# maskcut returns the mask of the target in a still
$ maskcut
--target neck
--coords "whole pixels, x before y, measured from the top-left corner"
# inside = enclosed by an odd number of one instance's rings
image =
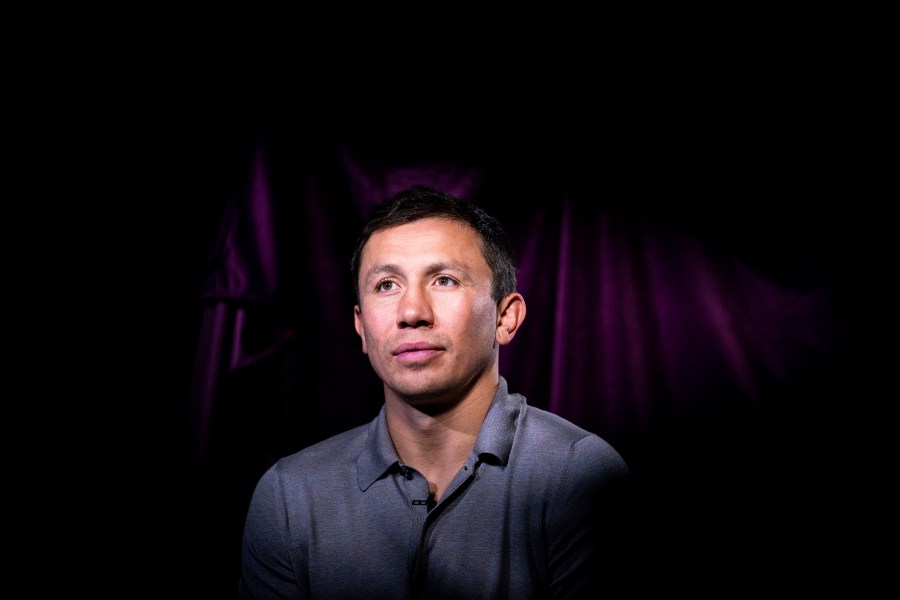
[[[386,414],[388,429],[401,462],[416,469],[425,476],[436,498],[440,498],[453,478],[465,462],[473,447],[488,409],[497,389],[495,381],[492,385],[479,385],[470,390],[464,398],[438,414],[425,413],[409,403],[394,397],[386,396]]]

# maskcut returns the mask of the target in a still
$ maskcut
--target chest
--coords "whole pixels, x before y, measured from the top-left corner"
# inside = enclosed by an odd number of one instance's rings
[[[363,492],[355,484],[334,492],[331,502],[316,504],[315,511],[297,517],[291,531],[298,552],[296,559],[305,562],[311,589],[329,597],[354,598],[360,582],[366,582],[367,598],[392,598],[415,597],[420,593],[439,598],[452,589],[455,598],[482,597],[508,597],[529,598],[541,587],[544,574],[535,565],[545,565],[544,510],[527,496],[508,489],[501,472],[484,469],[475,474],[464,473],[451,483],[441,501],[429,510],[427,481],[416,472],[410,478],[399,473],[381,478]]]

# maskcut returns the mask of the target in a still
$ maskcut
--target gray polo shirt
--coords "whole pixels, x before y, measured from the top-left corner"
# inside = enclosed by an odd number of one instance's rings
[[[244,530],[240,598],[290,598],[392,600],[416,598],[468,600],[594,597],[593,581],[605,579],[603,558],[616,551],[605,534],[618,517],[610,501],[630,471],[621,457],[606,441],[547,411],[528,406],[523,396],[509,393],[503,377],[469,457],[436,506],[429,502],[429,484],[419,472],[399,462],[388,431],[383,407],[373,422],[337,435],[280,460],[261,477],[251,501]]]

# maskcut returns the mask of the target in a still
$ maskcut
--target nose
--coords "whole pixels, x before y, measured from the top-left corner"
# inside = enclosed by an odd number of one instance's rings
[[[410,327],[425,327],[430,326],[433,322],[433,314],[430,300],[426,291],[415,286],[410,286],[405,289],[400,299],[398,310],[398,324],[401,328]]]

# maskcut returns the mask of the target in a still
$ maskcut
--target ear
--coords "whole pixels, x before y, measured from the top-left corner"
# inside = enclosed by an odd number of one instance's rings
[[[366,337],[365,339],[364,328],[362,323],[361,314],[361,310],[359,305],[354,305],[354,323],[355,329],[361,339],[362,343],[362,352],[367,355]]]
[[[516,291],[503,298],[498,304],[498,313],[497,328],[495,338],[500,345],[506,345],[512,340],[525,318],[526,314],[526,305],[523,296]]]

